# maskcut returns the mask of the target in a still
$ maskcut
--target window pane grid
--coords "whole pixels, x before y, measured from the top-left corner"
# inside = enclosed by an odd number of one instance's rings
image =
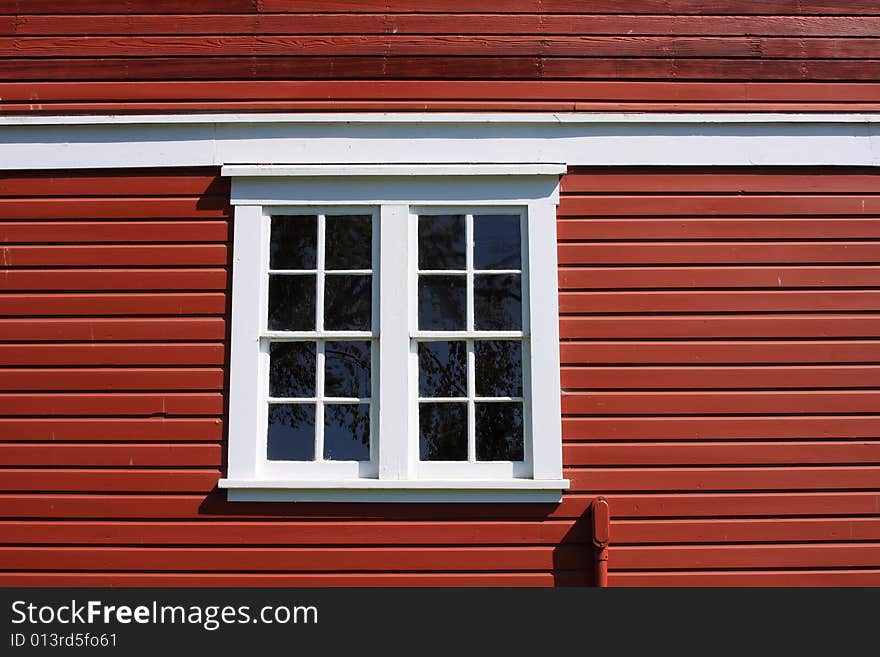
[[[524,270],[519,268],[479,269],[475,268],[475,214],[463,214],[464,223],[465,267],[452,269],[415,268],[417,280],[446,276],[459,276],[465,280],[465,313],[463,330],[416,329],[413,335],[416,344],[449,341],[463,343],[466,347],[466,396],[427,397],[419,394],[416,400],[420,415],[428,422],[438,421],[436,404],[448,405],[451,414],[457,404],[466,414],[466,457],[462,446],[452,450],[456,455],[451,460],[469,464],[490,462],[499,458],[498,441],[498,433],[493,433],[493,425],[485,425],[478,431],[478,410],[483,422],[487,422],[487,408],[497,408],[499,413],[522,417],[526,405],[524,395],[512,396],[477,396],[476,383],[477,372],[475,342],[496,339],[515,341],[522,345],[526,335],[524,330],[481,330],[476,328],[475,276],[513,275],[518,277],[522,287]],[[434,448],[430,456],[422,453],[421,460],[449,460],[449,444]],[[516,218],[520,252],[524,249],[523,222],[521,215]],[[510,428],[515,446],[508,448],[507,455],[516,453],[516,420]],[[522,316],[525,311],[524,303],[520,310],[521,327],[529,326]],[[487,443],[482,447],[478,447],[478,433],[482,433]],[[437,441],[439,427],[434,427],[429,440]],[[519,455],[511,458],[516,461],[523,459],[521,445]],[[419,228],[423,225],[422,218],[430,215],[419,215]],[[417,285],[417,293],[421,295],[421,286]],[[421,316],[416,327],[422,327]],[[479,410],[478,404],[489,404]],[[425,430],[420,419],[420,431]],[[521,262],[510,262],[517,265]]]
[[[328,456],[325,446],[330,418],[328,405],[351,407],[362,405],[368,407],[369,461],[374,460],[377,454],[375,446],[376,409],[374,401],[378,399],[378,340],[376,336],[378,301],[377,281],[373,275],[377,265],[378,245],[376,217],[373,212],[370,223],[371,229],[370,268],[328,269],[327,220],[328,214],[311,211],[298,215],[294,213],[278,213],[282,217],[314,218],[316,222],[314,259],[315,269],[289,268],[266,268],[267,275],[277,277],[314,276],[314,330],[263,330],[260,336],[268,355],[272,344],[301,342],[315,344],[314,396],[288,397],[270,395],[270,379],[265,380],[267,392],[266,399],[269,409],[290,405],[312,407],[314,414],[313,459],[308,460],[314,463],[339,461]],[[325,299],[328,276],[357,275],[370,276],[370,311],[369,330],[325,330]],[[369,396],[337,396],[325,394],[327,383],[327,342],[364,341],[370,345],[369,367],[370,379]],[[339,221],[348,218],[341,213],[331,213],[331,217]],[[274,230],[274,217],[270,217],[270,237]],[[336,430],[340,426],[337,419]]]

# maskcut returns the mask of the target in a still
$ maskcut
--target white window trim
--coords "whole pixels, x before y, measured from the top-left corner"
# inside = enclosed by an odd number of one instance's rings
[[[570,483],[562,477],[561,426],[555,213],[562,164],[512,165],[374,166],[228,166],[222,173],[232,177],[232,203],[235,207],[232,338],[230,376],[229,476],[219,482],[232,500],[341,501],[520,501],[557,502]],[[266,303],[268,215],[286,208],[335,210],[340,206],[379,209],[379,304],[374,312],[379,322],[379,366],[378,435],[373,438],[379,452],[377,477],[367,478],[341,469],[328,478],[325,468],[266,466],[264,428],[254,420],[263,416],[266,357],[259,357]],[[419,462],[414,386],[419,378],[411,347],[414,334],[415,222],[411,213],[422,208],[514,208],[528,216],[525,249],[530,256],[523,264],[527,286],[529,349],[524,351],[524,377],[531,377],[531,416],[527,415],[531,473],[499,473],[497,467],[431,467]],[[409,372],[407,376],[388,376],[399,369]],[[395,253],[406,253],[408,258],[387,257]]]

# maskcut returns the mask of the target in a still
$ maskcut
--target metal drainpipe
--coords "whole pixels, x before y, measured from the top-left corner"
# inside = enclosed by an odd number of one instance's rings
[[[597,587],[608,587],[608,547],[610,527],[610,516],[609,505],[606,499],[600,496],[591,503],[592,510],[593,530],[592,535],[595,554],[595,563]]]

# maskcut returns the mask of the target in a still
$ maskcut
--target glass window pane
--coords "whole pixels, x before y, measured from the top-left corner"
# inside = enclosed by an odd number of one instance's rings
[[[270,404],[268,416],[267,453],[268,460],[297,461],[312,461],[315,457],[315,406],[311,404]]]
[[[315,269],[317,258],[317,216],[273,216],[271,220],[270,259],[270,269]]]
[[[434,216],[420,216],[418,222],[418,263],[419,269],[427,270],[434,269],[442,270],[449,269],[465,269],[466,265],[465,248],[465,217],[461,215],[438,215]]]
[[[476,435],[476,453],[478,461],[523,461],[523,433],[522,404],[518,402],[475,403],[476,421],[475,427]]]
[[[325,268],[329,270],[338,269],[372,269],[372,217],[368,215],[339,215],[337,216],[326,216],[325,233]]]
[[[420,459],[424,461],[467,461],[467,438],[468,417],[466,403],[419,403],[419,425]]]
[[[475,366],[475,387],[476,395],[480,397],[518,397],[522,395],[522,354],[520,342],[511,340],[499,340],[495,341],[478,341],[474,342]]]
[[[270,345],[270,396],[291,398],[302,397],[310,398],[315,396],[316,364],[316,344],[312,342],[275,342]]]
[[[370,461],[370,404],[327,404],[324,410],[325,418],[323,459],[330,460]]]
[[[419,276],[418,305],[419,330],[466,330],[466,277],[462,275]]]
[[[520,330],[522,326],[522,309],[521,276],[517,274],[504,274],[500,275],[474,275],[474,325],[476,330]]]
[[[325,343],[325,395],[329,397],[344,397],[367,398],[371,397],[371,344],[367,341],[341,341]]]
[[[325,293],[324,326],[325,330],[371,330],[372,275],[326,275],[325,280]]]
[[[516,215],[480,215],[474,217],[474,269],[521,269],[521,259],[520,217]]]
[[[269,283],[268,308],[268,329],[273,330],[315,330],[315,323],[316,311],[315,307],[316,287],[316,275],[271,275]]]
[[[462,341],[438,341],[436,342],[422,342],[418,344],[419,372],[419,397],[467,397],[467,350],[466,343]]]

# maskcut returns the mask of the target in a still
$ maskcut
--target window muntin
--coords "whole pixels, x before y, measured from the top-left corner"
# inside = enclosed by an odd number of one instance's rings
[[[360,208],[350,212],[332,207],[324,211],[275,211],[268,216],[267,290],[265,328],[261,336],[261,353],[265,360],[265,467],[270,474],[281,476],[363,477],[377,474],[376,428],[378,411],[377,331],[378,267],[377,213]]]
[[[529,409],[524,380],[524,365],[528,348],[528,317],[523,292],[528,286],[523,265],[527,260],[526,213],[516,208],[467,208],[457,213],[443,208],[415,210],[413,218],[416,225],[415,286],[416,325],[412,343],[419,377],[416,403],[419,470],[425,476],[528,476],[530,451],[527,447],[530,437],[524,418]]]

